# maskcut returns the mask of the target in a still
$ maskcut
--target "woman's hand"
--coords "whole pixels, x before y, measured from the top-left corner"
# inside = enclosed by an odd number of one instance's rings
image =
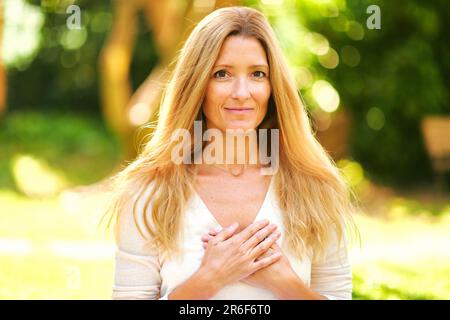
[[[281,284],[281,280],[289,277],[294,275],[294,271],[291,266],[289,261],[280,248],[275,242],[270,249],[264,254],[263,254],[261,258],[272,255],[277,253],[281,254],[281,258],[277,262],[270,265],[265,268],[261,269],[250,275],[247,278],[243,279],[244,282],[251,285],[269,290],[273,292],[277,292],[277,286]]]
[[[206,247],[204,256],[199,269],[206,274],[214,275],[214,280],[222,287],[235,282],[246,278],[250,275],[261,269],[265,268],[279,260],[282,256],[281,253],[276,253],[262,257],[275,242],[279,236],[273,236],[276,226],[269,224],[269,221],[264,220],[253,223],[237,234],[235,234],[238,227],[238,222],[232,225],[214,233],[214,237],[209,239]]]
[[[289,261],[275,241],[280,237],[279,231],[276,231],[268,237],[273,237],[275,240],[272,245],[267,251],[257,258],[257,262],[260,259],[265,259],[274,255],[281,255],[281,258],[274,263],[267,266],[256,271],[245,278],[241,280],[248,284],[275,292],[277,291],[277,285],[284,282],[281,280],[295,275],[295,273],[291,266]],[[217,228],[212,230],[207,234],[202,237],[203,247],[207,250],[208,243],[216,237],[220,229]]]

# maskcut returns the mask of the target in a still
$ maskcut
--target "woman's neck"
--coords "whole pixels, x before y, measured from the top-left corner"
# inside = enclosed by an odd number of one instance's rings
[[[233,130],[221,131],[221,142],[215,141],[215,145],[211,146],[211,142],[206,143],[212,147],[214,147],[215,151],[215,161],[210,161],[220,165],[241,165],[258,166],[261,164],[260,159],[257,134],[256,130],[245,130],[242,129],[238,130]],[[204,154],[204,157],[209,155],[208,151],[208,147],[204,147],[207,154]]]

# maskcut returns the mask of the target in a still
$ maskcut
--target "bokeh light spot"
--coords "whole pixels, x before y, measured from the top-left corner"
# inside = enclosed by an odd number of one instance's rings
[[[83,27],[79,29],[72,29],[64,28],[60,35],[59,41],[62,46],[67,50],[74,50],[78,49],[83,46],[87,39],[88,34],[87,33],[86,29]]]
[[[134,105],[130,108],[129,113],[129,119],[131,123],[135,126],[138,126],[144,124],[148,121],[150,120],[151,115],[149,106],[146,104],[141,102]]]
[[[343,63],[351,67],[353,67],[357,66],[360,62],[361,57],[359,52],[355,47],[347,45],[347,46],[342,47],[341,52],[341,56]]]
[[[312,32],[313,33],[308,33],[306,37],[305,36],[305,41],[308,49],[313,53],[317,55],[323,55],[327,53],[329,49],[329,43],[327,39],[322,35],[321,34]]]
[[[347,34],[351,40],[362,40],[364,37],[364,30],[362,26],[359,22],[353,21],[349,21],[348,24]]]
[[[26,195],[32,197],[46,197],[55,195],[67,185],[65,177],[63,175],[52,168],[43,160],[30,155],[16,155],[12,160],[12,169],[13,175],[17,188]]]
[[[318,104],[321,109],[327,112],[334,112],[338,107],[340,102],[340,98],[338,93],[331,84],[326,81],[322,80],[317,80],[314,84],[312,88],[312,93],[314,98]]]
[[[367,113],[366,118],[367,123],[370,128],[377,131],[383,128],[385,124],[385,117],[383,111],[376,107],[372,107]]]
[[[358,162],[349,160],[347,159],[342,159],[337,163],[343,174],[348,183],[353,187],[354,187],[360,184],[364,179],[364,171],[362,167]]]
[[[328,52],[325,55],[319,56],[319,63],[324,67],[328,69],[333,69],[337,67],[339,63],[339,57],[337,53],[333,48],[329,48]]]

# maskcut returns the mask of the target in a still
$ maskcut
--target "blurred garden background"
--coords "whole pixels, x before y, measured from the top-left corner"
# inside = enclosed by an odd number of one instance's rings
[[[99,183],[133,158],[147,132],[139,127],[158,118],[156,112],[162,85],[170,73],[171,61],[196,22],[217,7],[229,5],[245,5],[257,8],[267,15],[277,34],[308,109],[318,138],[334,158],[358,196],[361,208],[355,218],[361,234],[361,245],[353,245],[351,253],[354,276],[354,299],[450,299],[450,293],[450,91],[450,5],[447,0],[420,1],[338,0],[216,0],[0,0],[0,299],[110,299],[113,280],[114,246],[112,234],[105,231],[100,219],[107,199]]]

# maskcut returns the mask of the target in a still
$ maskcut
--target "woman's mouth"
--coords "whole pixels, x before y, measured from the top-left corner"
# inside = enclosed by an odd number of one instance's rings
[[[238,107],[227,107],[224,109],[228,112],[235,114],[246,114],[251,113],[254,109],[255,108]]]

